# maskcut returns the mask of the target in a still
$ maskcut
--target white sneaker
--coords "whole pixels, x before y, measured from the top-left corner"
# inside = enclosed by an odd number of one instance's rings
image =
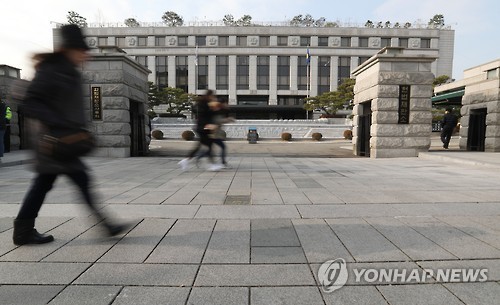
[[[188,169],[190,161],[190,159],[186,158],[178,162],[178,163],[180,166],[182,171],[186,171]]]
[[[218,171],[222,169],[224,167],[220,164],[211,164],[208,168],[209,171]]]

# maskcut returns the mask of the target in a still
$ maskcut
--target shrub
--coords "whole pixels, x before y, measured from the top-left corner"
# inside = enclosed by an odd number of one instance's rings
[[[159,140],[159,139],[163,139],[164,135],[162,131],[158,129],[153,129],[155,130],[152,130],[151,134],[152,138]]]
[[[192,141],[195,137],[195,136],[194,132],[190,130],[185,130],[187,131],[184,131],[181,135],[182,138],[187,141]]]
[[[344,138],[348,140],[352,140],[352,131],[350,130],[345,130],[343,133]]]
[[[320,141],[322,138],[322,134],[318,132],[316,132],[312,134],[312,139],[316,141]]]
[[[292,135],[291,134],[287,132],[283,132],[281,135],[281,139],[285,141],[290,141],[292,139]]]

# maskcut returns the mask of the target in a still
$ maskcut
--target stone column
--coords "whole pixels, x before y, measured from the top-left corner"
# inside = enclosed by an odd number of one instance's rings
[[[431,71],[431,63],[437,58],[433,57],[405,54],[404,48],[394,47],[386,47],[356,69],[352,73],[356,79],[354,105],[355,103],[353,141],[355,154],[359,139],[359,110],[362,103],[371,102],[371,110],[370,145],[369,149],[371,158],[398,157],[417,157],[419,152],[428,150],[430,146],[431,126],[432,117],[431,110],[432,83],[434,76]]]
[[[150,140],[149,119],[147,115],[148,75],[150,71],[132,59],[124,53],[119,51],[115,48],[106,48],[93,51],[91,60],[84,64],[82,72],[84,85],[84,97],[88,102],[88,115],[91,122],[90,127],[95,134],[99,145],[93,155],[108,157],[129,157],[131,153],[131,138],[132,134],[131,117],[131,103],[139,104],[139,112],[142,117],[144,134],[137,136],[137,141],[144,141],[140,144],[147,146]],[[92,88],[100,88],[100,105],[93,99]],[[101,115],[97,117],[93,112],[100,109]]]

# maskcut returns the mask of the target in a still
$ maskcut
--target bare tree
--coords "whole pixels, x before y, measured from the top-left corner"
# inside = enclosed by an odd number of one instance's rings
[[[291,26],[298,26],[302,25],[303,20],[303,16],[301,15],[296,15],[298,16],[294,16],[289,22]]]
[[[365,27],[370,28],[374,28],[374,24],[371,20],[367,20],[366,24],[365,22]]]
[[[164,13],[162,17],[163,22],[169,27],[173,27],[182,26],[184,22],[183,18],[179,15],[176,13],[172,11],[168,11]]]
[[[321,17],[315,21],[314,24],[315,27],[324,27],[324,26],[326,22],[326,18],[325,17]]]
[[[314,23],[315,21],[313,17],[309,14],[306,14],[303,19],[302,24],[307,27],[311,27]]]
[[[87,25],[86,18],[85,18],[81,16],[77,13],[73,11],[68,11],[67,18],[68,23],[71,24],[75,24],[80,27],[87,27]]]

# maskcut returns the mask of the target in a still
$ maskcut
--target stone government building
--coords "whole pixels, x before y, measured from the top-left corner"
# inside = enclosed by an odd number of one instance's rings
[[[117,46],[152,72],[147,79],[160,86],[179,87],[190,93],[201,94],[208,88],[216,90],[217,96],[227,98],[237,119],[304,119],[310,117],[303,108],[303,99],[308,96],[316,96],[329,91],[334,91],[343,79],[351,77],[351,72],[381,49],[387,46],[406,48],[409,54],[437,57],[431,68],[433,75],[452,75],[452,68],[454,41],[454,31],[448,28],[432,29],[424,27],[406,28],[326,27],[305,27],[276,25],[260,26],[227,26],[217,24],[211,25],[168,27],[161,25],[136,27],[112,26],[85,27],[86,40],[91,47]],[[308,49],[310,56],[309,72],[306,55]]]

